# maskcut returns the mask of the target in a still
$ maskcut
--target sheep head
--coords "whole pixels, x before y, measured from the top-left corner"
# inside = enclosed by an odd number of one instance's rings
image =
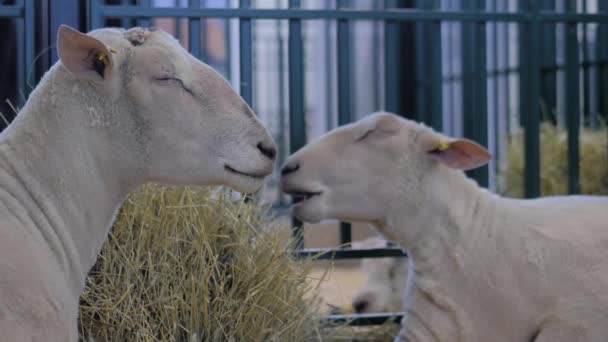
[[[188,53],[172,36],[158,29],[101,29],[85,34],[61,25],[58,35],[58,52],[61,63],[60,70],[69,75],[68,79],[80,93],[83,108],[87,108],[110,120],[104,120],[100,128],[107,130],[110,137],[134,136],[136,144],[115,153],[132,153],[133,159],[142,159],[141,172],[146,181],[154,181],[168,184],[227,185],[243,192],[253,192],[263,185],[264,178],[272,172],[276,151],[272,138],[243,99],[235,92],[220,74]]]
[[[318,222],[324,219],[377,223],[386,218],[388,210],[419,209],[425,182],[435,173],[447,168],[465,170],[481,166],[490,160],[490,153],[478,144],[465,139],[449,139],[424,126],[389,113],[375,113],[355,123],[343,126],[327,133],[295,153],[287,161],[282,170],[281,190],[294,196],[293,215],[307,222]]]

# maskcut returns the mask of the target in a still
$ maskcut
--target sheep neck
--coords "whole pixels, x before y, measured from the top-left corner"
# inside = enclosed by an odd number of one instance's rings
[[[116,125],[129,125],[100,111],[98,118],[92,118],[90,113],[97,114],[95,94],[82,83],[78,86],[61,66],[56,65],[44,77],[14,121],[0,136],[0,164],[5,174],[18,181],[4,186],[13,187],[15,198],[35,227],[27,227],[36,238],[42,238],[61,269],[65,272],[69,287],[77,298],[84,286],[87,274],[93,265],[120,206],[128,193],[143,182],[136,161],[127,157],[134,155],[125,149],[137,146],[137,141],[130,141],[129,134],[115,134]]]
[[[408,323],[413,329],[412,334],[439,340],[450,339],[467,340],[470,329],[467,318],[457,303],[458,299],[452,295],[460,292],[463,281],[453,281],[453,275],[462,273],[462,269],[469,261],[471,249],[480,233],[490,234],[493,229],[492,217],[496,214],[499,197],[478,186],[476,182],[467,179],[463,173],[438,166],[437,172],[431,173],[422,186],[422,201],[412,206],[403,203],[387,217],[380,230],[386,232],[402,245],[413,262],[414,270],[414,280],[407,279],[412,284],[408,290],[409,314]],[[432,329],[435,324],[443,325],[444,329]],[[439,332],[449,334],[446,336],[435,336]]]

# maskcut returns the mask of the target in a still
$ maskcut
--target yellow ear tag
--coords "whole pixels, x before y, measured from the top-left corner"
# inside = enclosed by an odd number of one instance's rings
[[[98,60],[102,62],[107,66],[108,62],[106,54],[102,53],[100,53],[98,57]]]
[[[442,152],[448,150],[450,146],[450,143],[448,141],[444,140],[440,140],[439,145],[437,149]]]
[[[119,52],[117,50],[113,48],[109,48],[109,50],[112,54],[116,54]]]

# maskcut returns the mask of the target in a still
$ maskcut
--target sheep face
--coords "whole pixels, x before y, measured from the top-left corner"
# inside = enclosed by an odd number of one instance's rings
[[[425,184],[444,166],[459,169],[469,169],[481,165],[489,160],[490,156],[486,150],[473,142],[466,140],[448,140],[424,126],[388,113],[375,113],[353,124],[346,125],[325,134],[290,157],[281,171],[283,191],[294,196],[293,214],[304,221],[315,222],[325,219],[382,223],[390,212],[396,210],[414,213],[421,208]]]
[[[146,181],[154,181],[171,184],[227,185],[243,192],[253,192],[263,184],[264,178],[272,172],[276,150],[272,138],[246,103],[215,70],[193,57],[170,35],[160,30],[135,28],[126,31],[121,29],[101,29],[84,34],[64,26],[59,30],[58,49],[61,62],[82,90],[84,97],[89,96],[88,105],[95,104],[94,110],[106,116],[117,116],[116,125],[109,124],[104,126],[113,136],[132,135],[137,143],[129,151],[136,152],[132,159],[142,159],[141,172]]]

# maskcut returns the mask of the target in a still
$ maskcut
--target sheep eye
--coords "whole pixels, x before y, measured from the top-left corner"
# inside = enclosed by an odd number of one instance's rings
[[[192,95],[194,95],[192,91],[186,87],[181,79],[173,77],[160,77],[155,79],[158,82],[162,84],[162,83],[171,84],[175,84],[179,86],[187,92],[191,94]]]

